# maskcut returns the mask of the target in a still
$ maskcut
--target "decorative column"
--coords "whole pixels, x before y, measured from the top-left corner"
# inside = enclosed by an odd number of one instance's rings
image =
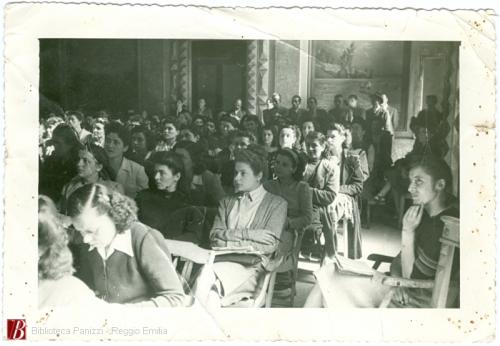
[[[170,47],[169,61],[170,63],[169,69],[170,73],[169,83],[170,89],[170,103],[175,106],[176,100],[181,99],[186,105],[191,106],[191,43],[187,40],[174,40]]]
[[[269,81],[270,45],[270,41],[266,40],[255,40],[253,41],[249,41],[247,47],[247,109],[249,113],[257,115],[262,120],[262,112],[266,109],[267,101],[269,94]]]
[[[258,65],[258,76],[257,83],[258,87],[257,98],[257,114],[260,118],[263,112],[266,108],[267,104],[267,100],[269,96],[269,63],[270,43],[268,40],[264,41],[260,40],[258,43],[259,50]]]
[[[447,77],[445,90],[447,90],[446,98],[447,103],[443,105],[444,114],[447,114],[447,119],[450,129],[449,133],[447,134],[446,141],[450,149],[445,157],[446,162],[449,164],[452,172],[453,182],[453,195],[454,193],[457,197],[459,193],[459,164],[460,152],[459,129],[459,82],[458,78],[459,74],[459,44],[451,44],[449,51],[449,67]]]
[[[257,114],[257,93],[258,87],[257,83],[258,75],[258,41],[254,40],[248,42],[247,49],[247,89],[247,111],[252,114]]]

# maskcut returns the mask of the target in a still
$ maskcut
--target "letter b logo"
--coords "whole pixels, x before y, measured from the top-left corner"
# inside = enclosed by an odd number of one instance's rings
[[[8,319],[7,322],[7,339],[10,340],[26,340],[26,320],[24,319]]]

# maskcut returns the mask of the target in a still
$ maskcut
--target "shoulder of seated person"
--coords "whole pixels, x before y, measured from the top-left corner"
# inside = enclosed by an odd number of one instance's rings
[[[123,159],[126,160],[127,160],[129,165],[134,169],[143,169],[143,166],[136,162],[132,160],[125,158]]]
[[[267,192],[270,196],[273,202],[280,203],[286,203],[287,205],[287,201],[282,197],[270,192]]]
[[[331,170],[335,170],[339,163],[339,159],[335,156],[331,156],[330,158],[322,160],[322,164],[326,169]]]

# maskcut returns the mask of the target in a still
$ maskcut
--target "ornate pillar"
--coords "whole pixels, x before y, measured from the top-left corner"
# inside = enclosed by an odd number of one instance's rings
[[[453,182],[453,192],[457,197],[459,193],[459,177],[460,179],[459,170],[460,145],[459,136],[459,78],[459,44],[452,44],[450,47],[448,57],[449,55],[448,72],[445,87],[446,92],[445,96],[446,103],[443,103],[443,110],[444,114],[447,114],[447,120],[450,130],[446,137],[446,141],[450,149],[445,157],[446,162],[449,164],[452,172]]]
[[[180,98],[186,105],[191,106],[191,43],[187,40],[174,40],[171,44],[169,52],[169,59],[170,64],[169,68],[170,76],[169,80],[170,92],[170,104],[175,107],[175,103]]]
[[[262,121],[262,113],[265,108],[266,110],[266,102],[269,96],[269,85],[270,81],[269,77],[270,49],[270,42],[267,40],[256,40],[252,41],[249,41],[247,48],[247,109],[249,113],[257,115]]]
[[[254,40],[248,42],[247,47],[247,89],[247,105],[246,107],[249,113],[253,114],[257,114],[257,92],[258,88],[257,84],[258,74],[258,41]]]
[[[267,104],[267,100],[269,96],[269,64],[270,44],[268,40],[264,41],[261,40],[257,42],[259,47],[258,70],[258,78],[257,82],[258,86],[257,99],[257,105],[258,109],[256,114],[261,117],[264,109],[266,109]]]

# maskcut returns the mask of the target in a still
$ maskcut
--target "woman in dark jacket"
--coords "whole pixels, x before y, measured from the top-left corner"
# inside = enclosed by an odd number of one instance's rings
[[[166,239],[171,239],[189,241],[198,244],[201,240],[203,221],[203,217],[201,211],[189,204],[187,188],[184,177],[184,169],[181,158],[178,154],[169,152],[157,152],[152,155],[151,161],[154,165],[154,176],[156,187],[141,191],[136,198],[139,220],[145,224],[160,231]]]

